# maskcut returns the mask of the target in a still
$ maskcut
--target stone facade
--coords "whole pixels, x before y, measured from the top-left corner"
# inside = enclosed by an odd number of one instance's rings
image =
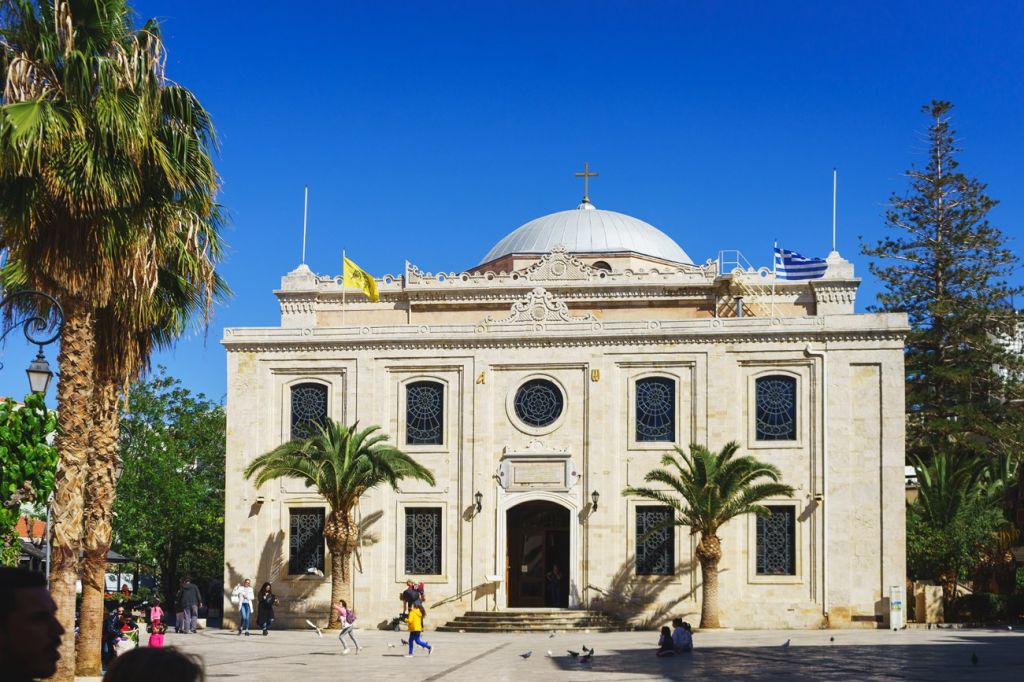
[[[719,272],[717,264],[675,265],[633,253],[580,255],[557,249],[548,254],[508,257],[488,272],[429,274],[415,269],[378,279],[379,302],[348,290],[343,305],[339,277],[319,277],[303,265],[282,279],[280,327],[227,329],[228,403],[225,587],[245,577],[273,581],[282,600],[278,623],[298,626],[311,614],[326,614],[331,572],[290,574],[293,509],[323,507],[322,499],[296,481],[277,481],[257,490],[241,473],[250,460],[290,437],[292,388],[311,383],[325,387],[327,415],[338,421],[380,425],[403,448],[436,473],[437,486],[408,481],[398,494],[386,488],[367,493],[357,508],[365,536],[353,561],[354,605],[364,626],[386,622],[400,610],[398,595],[407,576],[424,582],[433,624],[471,609],[503,609],[534,602],[537,554],[564,562],[564,595],[544,590],[540,596],[570,607],[607,606],[636,621],[700,613],[700,572],[694,557],[695,539],[681,528],[659,546],[673,564],[659,575],[636,575],[637,508],[651,503],[621,496],[624,486],[638,484],[673,444],[702,443],[715,450],[736,439],[742,450],[779,466],[796,495],[773,502],[793,524],[760,535],[755,517],[739,517],[723,527],[720,591],[724,627],[876,627],[888,617],[888,588],[904,582],[904,315],[853,313],[857,280],[849,263],[832,254],[825,278],[808,282],[777,282],[772,300],[770,270]],[[671,442],[642,440],[637,432],[637,382],[654,376],[671,389]],[[408,445],[407,404],[410,383],[438,383],[443,405],[439,443]],[[771,441],[758,438],[758,380],[769,376],[793,388],[792,435]],[[560,395],[561,411],[550,423],[527,423],[517,411],[516,394],[531,379],[542,379]],[[513,509],[536,500],[554,503],[565,519],[536,532],[520,527]],[[438,552],[436,573],[409,576],[409,551]],[[775,555],[783,567],[765,570],[758,558],[759,540],[788,545]],[[418,549],[406,547],[417,519],[441,527]]]

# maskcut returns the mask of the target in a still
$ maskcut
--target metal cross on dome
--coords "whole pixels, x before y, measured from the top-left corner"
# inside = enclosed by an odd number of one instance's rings
[[[588,181],[590,177],[596,177],[600,174],[589,172],[589,164],[585,162],[585,167],[583,172],[576,172],[575,177],[583,177],[584,181],[584,190],[583,203],[589,203],[589,185]]]

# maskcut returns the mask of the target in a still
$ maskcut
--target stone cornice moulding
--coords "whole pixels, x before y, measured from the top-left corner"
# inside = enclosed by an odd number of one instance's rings
[[[488,316],[484,319],[484,324],[488,326],[501,324],[522,323],[570,322],[597,322],[597,318],[591,313],[584,316],[571,316],[564,300],[558,299],[542,287],[536,287],[522,298],[512,304],[510,314],[504,318],[498,319]]]

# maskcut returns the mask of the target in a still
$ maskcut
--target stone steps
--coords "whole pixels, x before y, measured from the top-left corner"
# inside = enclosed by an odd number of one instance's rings
[[[472,632],[477,633],[496,632],[540,632],[586,630],[597,632],[610,632],[624,629],[621,625],[611,620],[603,613],[591,611],[558,609],[558,610],[512,611],[495,612],[491,611],[471,611],[448,622],[436,630],[444,632]]]

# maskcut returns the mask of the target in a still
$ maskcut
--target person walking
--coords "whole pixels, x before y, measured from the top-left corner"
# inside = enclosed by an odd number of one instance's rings
[[[432,646],[422,639],[422,632],[424,628],[424,623],[425,611],[421,604],[410,609],[408,617],[409,636],[408,645],[408,653],[406,657],[412,657],[414,643],[428,650],[428,657],[432,652]]]
[[[185,613],[181,602],[184,580],[179,580],[179,588],[175,595],[174,601],[175,619],[175,633],[182,633],[186,632],[185,625]]]
[[[354,634],[354,624],[356,619],[354,611],[348,607],[347,602],[342,599],[334,606],[334,610],[338,613],[341,630],[338,637],[343,647],[342,655],[348,655],[349,649],[344,639],[345,634],[349,636],[356,648],[357,655],[363,648],[357,640]]]
[[[186,576],[182,582],[182,586],[178,593],[178,609],[184,613],[183,625],[184,629],[184,633],[196,633],[198,617],[198,610],[203,606],[202,597],[199,588],[191,582],[191,578]]]
[[[267,636],[270,626],[274,619],[274,607],[279,603],[272,591],[272,586],[270,582],[265,582],[260,589],[258,597],[257,625],[262,629],[262,635]]]
[[[246,578],[242,584],[236,586],[232,593],[231,599],[232,603],[239,605],[240,615],[240,621],[237,635],[241,636],[244,630],[245,637],[250,635],[250,620],[253,604],[255,598],[250,579]]]
[[[162,622],[164,613],[162,608],[160,599],[156,598],[154,601],[154,605],[150,608],[149,615],[149,623],[151,628]]]

